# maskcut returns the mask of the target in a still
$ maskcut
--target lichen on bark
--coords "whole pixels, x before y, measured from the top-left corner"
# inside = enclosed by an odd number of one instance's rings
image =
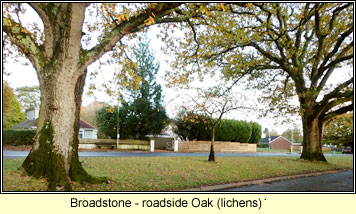
[[[46,121],[43,126],[40,132],[39,139],[39,146],[37,150],[32,150],[25,160],[22,166],[28,175],[38,178],[47,177],[48,181],[49,190],[53,191],[62,188],[66,190],[71,190],[69,179],[65,170],[64,163],[64,157],[61,155],[53,151],[53,129],[51,123],[48,121]]]

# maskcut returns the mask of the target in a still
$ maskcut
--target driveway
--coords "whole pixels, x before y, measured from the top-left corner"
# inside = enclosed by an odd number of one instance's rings
[[[79,152],[79,157],[163,157],[184,156],[207,157],[210,153],[193,153],[159,152],[125,152],[112,151],[108,152]],[[263,153],[257,152],[259,153],[215,153],[215,157],[231,157],[235,156],[242,157],[298,157],[301,155],[297,153]],[[30,151],[17,151],[3,150],[3,158],[22,158],[27,157]],[[326,156],[346,156],[339,154],[323,154]]]

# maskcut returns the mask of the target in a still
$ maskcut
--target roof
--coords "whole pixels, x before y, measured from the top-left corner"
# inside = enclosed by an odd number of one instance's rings
[[[281,136],[270,136],[268,137],[262,138],[260,141],[260,143],[269,143],[269,137],[271,142],[277,138]]]
[[[269,137],[263,138],[260,140],[260,143],[264,143],[266,144],[271,143],[275,140],[279,138],[283,138],[284,139],[290,143],[292,143],[294,145],[297,143],[294,143],[286,138],[282,136],[270,136],[270,143],[269,141]]]
[[[87,122],[81,119],[80,120],[80,128],[83,128],[96,129],[96,128]]]
[[[12,129],[30,129],[36,127],[37,127],[38,119],[34,120],[27,120],[27,119],[12,127]],[[88,123],[82,120],[80,120],[80,128],[92,129],[96,129],[95,127]]]
[[[23,121],[11,128],[14,129],[30,129],[34,127],[37,127],[37,119],[35,120],[27,120],[27,119]]]

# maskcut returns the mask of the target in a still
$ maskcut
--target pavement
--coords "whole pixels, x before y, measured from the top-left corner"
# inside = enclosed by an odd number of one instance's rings
[[[231,192],[354,192],[354,181],[353,170],[337,170],[335,171],[331,171],[285,176],[276,177],[257,180],[240,182],[225,184],[207,186],[203,186],[198,188],[183,189],[182,191],[196,192],[194,191],[208,191]]]
[[[190,153],[168,152],[152,152],[140,151],[130,152],[110,151],[105,152],[79,152],[79,157],[163,157],[186,156],[203,157],[207,157],[210,153]],[[216,157],[271,157],[298,157],[301,155],[298,153],[267,153],[259,152],[257,153],[215,153]],[[30,151],[19,151],[3,150],[3,158],[22,158],[27,157]],[[345,156],[345,154],[324,154],[324,156]]]

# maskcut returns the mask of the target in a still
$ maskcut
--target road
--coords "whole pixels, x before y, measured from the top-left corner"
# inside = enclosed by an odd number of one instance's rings
[[[186,156],[206,157],[210,154],[206,153],[189,153],[167,152],[123,152],[111,151],[109,152],[79,152],[79,157],[159,157]],[[297,153],[265,153],[260,152],[256,153],[215,153],[215,157],[227,157],[232,156],[247,157],[298,157],[301,155]],[[30,151],[15,151],[3,150],[3,158],[22,158],[27,157]],[[326,156],[346,156],[339,154],[323,154]]]
[[[341,192],[354,191],[353,170],[343,171],[335,173],[326,174],[318,176],[305,177],[287,180],[278,181],[271,183],[255,185],[247,186],[236,188],[223,189],[218,191],[231,192],[231,191],[236,192],[300,192],[298,191],[307,192]]]

